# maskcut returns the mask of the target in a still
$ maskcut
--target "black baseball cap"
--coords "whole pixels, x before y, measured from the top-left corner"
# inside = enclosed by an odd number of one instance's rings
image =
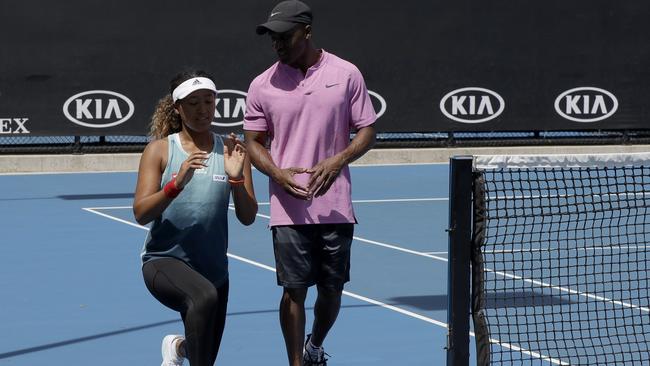
[[[289,31],[297,24],[312,24],[312,13],[310,8],[303,2],[296,0],[287,0],[279,3],[272,10],[266,23],[261,24],[256,27],[256,33],[260,35],[264,34],[270,31],[276,33],[283,33]]]

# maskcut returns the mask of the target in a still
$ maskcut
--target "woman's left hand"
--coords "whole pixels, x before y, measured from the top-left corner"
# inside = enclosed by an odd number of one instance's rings
[[[243,178],[243,169],[247,151],[245,146],[242,141],[238,139],[234,133],[231,133],[229,137],[224,144],[224,168],[230,179],[237,180]]]

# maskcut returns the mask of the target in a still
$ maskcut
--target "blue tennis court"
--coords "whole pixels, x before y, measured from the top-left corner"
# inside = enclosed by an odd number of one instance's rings
[[[4,293],[0,314],[3,334],[0,344],[0,363],[15,365],[155,365],[160,363],[160,341],[165,334],[182,332],[182,324],[176,313],[163,307],[146,290],[141,275],[139,254],[147,229],[135,223],[131,209],[136,172],[0,175],[3,242],[0,260],[0,279]],[[447,284],[448,166],[444,164],[357,166],[352,168],[354,205],[358,219],[353,247],[351,282],[347,286],[340,315],[325,344],[332,365],[422,365],[443,364],[445,359],[447,304]],[[271,239],[268,227],[267,178],[255,171],[255,187],[260,206],[259,214],[253,226],[245,227],[230,219],[230,259],[231,289],[227,324],[217,364],[230,365],[286,365],[286,358],[277,312],[281,290],[276,284]],[[314,294],[311,290],[307,305],[313,304]],[[309,308],[307,324],[312,322]]]

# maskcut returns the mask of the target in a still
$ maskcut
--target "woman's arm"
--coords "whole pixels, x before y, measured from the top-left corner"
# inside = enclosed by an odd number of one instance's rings
[[[173,199],[166,196],[164,192],[160,188],[162,176],[163,159],[167,159],[167,140],[155,140],[148,144],[141,156],[139,165],[137,182],[133,206],[133,210],[136,221],[141,225],[145,225],[152,221],[161,214],[166,209]]]
[[[167,208],[174,198],[167,195],[164,190],[160,189],[162,174],[164,170],[168,159],[167,152],[168,143],[166,139],[162,139],[151,142],[145,149],[141,157],[133,208],[136,221],[143,226],[161,215],[163,211]],[[208,157],[207,153],[202,151],[198,151],[190,154],[187,159],[183,162],[173,182],[176,189],[182,190],[187,183],[191,180],[196,169],[200,169],[206,166],[205,161]]]
[[[258,207],[254,191],[252,179],[251,165],[248,157],[245,157],[243,172],[244,184],[232,184],[232,194],[236,215],[240,222],[245,225],[249,225],[253,223],[256,217],[258,211]]]
[[[249,225],[254,222],[258,209],[258,207],[253,187],[251,165],[246,146],[232,134],[229,138],[224,141],[224,156],[226,172],[229,176],[231,183],[232,196],[235,208],[236,215],[239,221],[245,225]]]

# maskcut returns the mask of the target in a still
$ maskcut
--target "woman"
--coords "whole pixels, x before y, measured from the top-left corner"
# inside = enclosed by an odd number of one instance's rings
[[[183,365],[183,358],[187,358],[192,366],[213,365],[216,359],[225,323],[228,294],[227,248],[228,244],[227,221],[229,198],[231,191],[237,218],[244,226],[253,223],[257,212],[257,204],[253,189],[250,163],[244,145],[232,134],[224,140],[211,131],[211,123],[214,115],[217,91],[212,78],[202,70],[178,74],[170,83],[170,95],[160,100],[152,118],[151,135],[154,139],[146,147],[141,157],[133,207],[136,220],[142,225],[153,222],[142,253],[144,279],[147,287],[154,297],[168,307],[181,313],[186,335],[167,335],[162,342],[163,366]]]

